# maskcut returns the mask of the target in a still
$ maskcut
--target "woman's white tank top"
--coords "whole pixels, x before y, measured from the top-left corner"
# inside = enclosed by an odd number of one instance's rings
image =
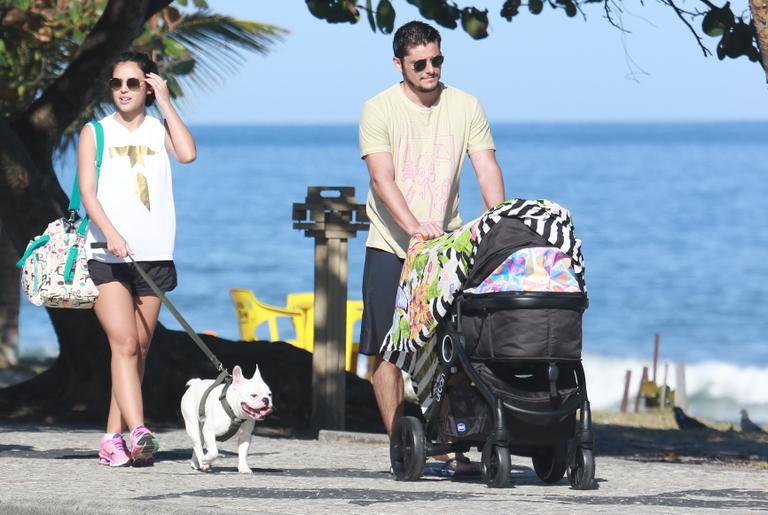
[[[114,115],[109,115],[100,120],[104,130],[104,149],[97,189],[97,197],[110,221],[128,244],[136,261],[153,261],[172,260],[175,241],[175,209],[172,190],[172,179],[169,159],[165,146],[165,128],[161,120],[147,115],[140,126],[132,132],[114,119]],[[92,241],[105,242],[106,238],[98,227],[91,220],[86,237],[86,254],[89,259],[112,263],[129,262],[127,258],[116,258],[105,249],[90,249]]]

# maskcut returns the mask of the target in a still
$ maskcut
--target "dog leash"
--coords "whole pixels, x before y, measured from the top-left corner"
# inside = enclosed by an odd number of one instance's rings
[[[229,377],[230,375],[224,366],[206,345],[163,292],[136,261],[129,255],[128,257],[134,267],[150,288],[161,300],[181,325],[189,336],[209,359],[220,374]],[[107,244],[104,242],[95,242],[91,244],[91,249],[107,249]]]
[[[161,300],[192,339],[209,359],[219,372],[218,376],[206,390],[201,398],[199,406],[199,418],[201,429],[205,419],[205,405],[208,397],[212,390],[224,382],[224,386],[219,396],[219,400],[224,410],[230,419],[230,426],[226,433],[215,438],[219,441],[225,441],[235,434],[245,420],[236,416],[226,400],[226,393],[232,382],[232,377],[220,361],[205,344],[164,293],[135,260],[132,256],[127,255],[133,266],[150,288]],[[108,245],[104,242],[93,242],[90,247],[94,249],[106,249]]]

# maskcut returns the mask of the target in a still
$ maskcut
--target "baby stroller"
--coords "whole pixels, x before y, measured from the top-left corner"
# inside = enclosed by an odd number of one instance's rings
[[[517,218],[502,218],[482,240],[467,278],[449,313],[438,325],[433,352],[436,356],[431,384],[431,401],[424,415],[425,423],[415,417],[403,417],[395,424],[390,442],[390,455],[393,472],[397,480],[416,480],[423,474],[426,457],[476,448],[482,452],[481,467],[483,480],[490,487],[506,487],[510,478],[510,453],[530,457],[537,476],[546,483],[559,482],[566,473],[573,489],[588,489],[592,487],[595,471],[591,414],[581,356],[582,339],[581,320],[588,303],[583,277],[573,272],[570,259]]]

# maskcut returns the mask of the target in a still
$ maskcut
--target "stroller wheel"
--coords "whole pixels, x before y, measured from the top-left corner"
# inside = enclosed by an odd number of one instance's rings
[[[510,453],[509,448],[502,446],[494,445],[493,441],[490,437],[484,444],[481,461],[481,467],[483,479],[487,485],[492,488],[502,488],[508,485],[511,468]]]
[[[390,458],[392,469],[396,479],[402,481],[415,481],[421,477],[425,464],[426,458],[425,439],[423,427],[421,421],[414,417],[407,416],[399,419],[394,426],[390,440]]]
[[[546,483],[556,483],[562,479],[565,474],[567,466],[567,445],[565,441],[555,446],[544,449],[541,453],[532,457],[532,462],[534,470],[539,478]]]
[[[595,464],[593,454],[591,449],[585,449],[581,447],[577,447],[574,457],[574,463],[571,463],[568,468],[568,479],[573,489],[582,490],[591,489],[593,484],[595,469]]]

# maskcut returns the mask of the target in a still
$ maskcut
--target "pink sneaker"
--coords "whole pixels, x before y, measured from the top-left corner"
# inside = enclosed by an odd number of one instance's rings
[[[131,457],[133,461],[133,466],[137,467],[144,466],[149,466],[153,465],[153,453],[159,449],[159,444],[153,433],[143,426],[139,426],[130,433],[131,449]]]
[[[101,465],[107,465],[111,467],[118,467],[129,466],[131,463],[131,458],[128,454],[125,442],[121,434],[115,433],[112,434],[108,433],[102,437],[100,445],[98,463]]]

